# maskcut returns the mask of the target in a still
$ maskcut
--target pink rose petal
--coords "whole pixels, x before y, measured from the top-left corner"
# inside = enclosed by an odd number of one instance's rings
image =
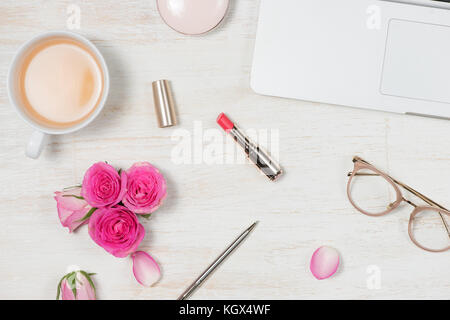
[[[69,285],[66,279],[64,279],[61,284],[61,299],[64,300],[75,300],[75,298],[73,292],[69,286]]]
[[[336,249],[325,246],[320,247],[313,253],[310,264],[310,269],[312,273],[316,278],[320,280],[325,279],[330,277],[337,271],[339,264],[339,254]]]
[[[79,282],[77,286],[77,300],[96,300],[95,289],[96,288],[92,287],[89,281],[86,277],[85,275],[78,273],[77,278]]]
[[[147,253],[142,251],[137,251],[132,254],[133,264],[133,272],[136,279],[141,285],[149,287],[153,285],[158,282],[161,276],[160,268],[156,261]]]

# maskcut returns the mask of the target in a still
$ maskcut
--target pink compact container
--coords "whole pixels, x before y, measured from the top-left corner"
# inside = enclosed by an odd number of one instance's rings
[[[205,33],[213,29],[220,24],[226,14],[229,4],[229,0],[157,0],[157,5],[159,13],[166,24],[176,31],[188,35],[197,35]]]

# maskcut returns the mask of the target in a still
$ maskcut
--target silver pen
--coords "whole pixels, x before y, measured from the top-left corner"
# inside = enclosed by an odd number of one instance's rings
[[[228,256],[235,250],[238,246],[250,233],[254,228],[258,222],[255,222],[248,228],[230,244],[214,262],[210,265],[208,267],[178,298],[178,300],[184,300],[188,298],[206,279],[224,260]]]

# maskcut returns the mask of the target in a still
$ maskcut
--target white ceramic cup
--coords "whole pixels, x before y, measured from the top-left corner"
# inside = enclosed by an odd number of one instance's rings
[[[22,118],[35,129],[30,139],[26,148],[26,155],[34,159],[38,158],[46,142],[48,135],[57,135],[70,133],[81,129],[86,126],[96,118],[102,110],[105,104],[109,91],[110,83],[108,69],[105,60],[97,48],[87,39],[79,34],[63,31],[53,31],[37,35],[20,47],[13,60],[9,70],[7,83],[9,99],[11,104]],[[33,46],[47,39],[55,38],[59,37],[72,39],[81,43],[95,56],[99,64],[103,74],[103,89],[101,98],[96,108],[89,117],[84,120],[69,127],[61,128],[48,127],[41,124],[28,115],[25,111],[20,98],[17,78],[25,56]]]

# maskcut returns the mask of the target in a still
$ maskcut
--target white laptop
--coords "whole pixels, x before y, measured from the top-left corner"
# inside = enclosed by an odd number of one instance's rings
[[[420,0],[404,1],[356,0],[261,0],[258,26],[251,80],[251,86],[255,92],[267,95],[394,112],[436,117],[450,118],[450,1]]]

